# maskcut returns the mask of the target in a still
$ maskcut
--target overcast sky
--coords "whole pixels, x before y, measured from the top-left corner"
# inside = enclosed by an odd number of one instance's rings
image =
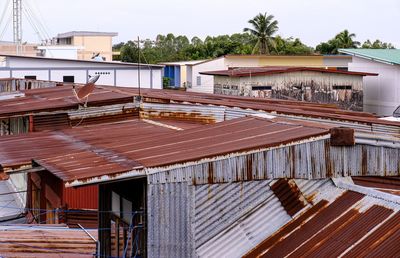
[[[75,30],[103,31],[118,32],[119,36],[113,39],[115,43],[139,37],[154,39],[157,34],[173,33],[177,35],[196,36],[203,38],[208,35],[212,36],[242,32],[243,28],[248,26],[247,21],[260,12],[273,14],[280,24],[278,34],[285,37],[298,37],[305,43],[313,47],[323,41],[327,41],[340,31],[347,29],[351,32],[356,33],[358,41],[378,39],[393,43],[400,49],[400,35],[399,31],[400,17],[400,0],[336,0],[332,1],[318,0],[171,0],[51,0],[22,0],[32,6],[33,11],[46,27],[49,35],[54,36],[59,33]],[[39,38],[24,15],[23,41],[38,42]],[[2,40],[12,40],[12,31],[11,23]],[[0,16],[2,11],[7,0],[0,0]],[[5,24],[3,21],[0,28],[0,36]]]

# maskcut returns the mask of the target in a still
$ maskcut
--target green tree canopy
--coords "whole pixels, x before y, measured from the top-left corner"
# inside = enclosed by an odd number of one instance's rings
[[[244,32],[247,32],[256,37],[257,41],[253,50],[253,53],[266,54],[270,54],[270,46],[275,46],[273,35],[277,32],[278,28],[278,21],[274,20],[274,15],[269,15],[260,13],[252,19],[248,21],[252,26],[252,28],[244,28]]]

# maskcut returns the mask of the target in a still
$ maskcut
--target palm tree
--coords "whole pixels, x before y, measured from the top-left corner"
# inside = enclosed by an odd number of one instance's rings
[[[278,30],[278,22],[275,20],[273,15],[267,15],[267,13],[260,13],[252,19],[248,21],[252,26],[254,28],[244,28],[244,32],[248,32],[253,35],[257,38],[257,42],[253,50],[253,54],[257,52],[260,54],[269,54],[270,52],[268,45],[273,46],[275,45],[274,38],[272,37],[274,33]]]
[[[356,34],[352,33],[351,32],[350,34],[348,30],[345,30],[336,35],[335,39],[337,43],[337,48],[357,48],[359,45],[360,47],[360,42],[352,40],[356,37]]]

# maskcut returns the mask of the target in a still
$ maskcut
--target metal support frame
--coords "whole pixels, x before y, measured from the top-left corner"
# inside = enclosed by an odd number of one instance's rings
[[[22,4],[22,0],[13,0],[13,38],[14,42],[16,45],[16,51],[17,55],[20,55],[22,51]]]

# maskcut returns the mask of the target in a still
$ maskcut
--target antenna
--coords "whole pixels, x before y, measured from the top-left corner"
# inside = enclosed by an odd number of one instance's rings
[[[95,88],[95,84],[98,80],[100,76],[101,75],[97,75],[90,77],[90,79],[87,84],[86,84],[77,92],[76,93],[75,86],[74,84],[73,87],[73,92],[79,103],[81,103],[82,100],[85,99],[84,107],[88,107],[87,106],[88,99],[90,95],[94,90]]]
[[[22,38],[22,0],[13,0],[13,38],[14,42],[16,45],[16,52],[18,56],[21,52],[22,44],[21,46]]]
[[[138,42],[137,40],[138,48],[138,83],[139,95],[140,98],[141,94],[141,88],[140,85],[141,87],[140,83],[141,85],[140,77],[140,40],[138,35]]]

